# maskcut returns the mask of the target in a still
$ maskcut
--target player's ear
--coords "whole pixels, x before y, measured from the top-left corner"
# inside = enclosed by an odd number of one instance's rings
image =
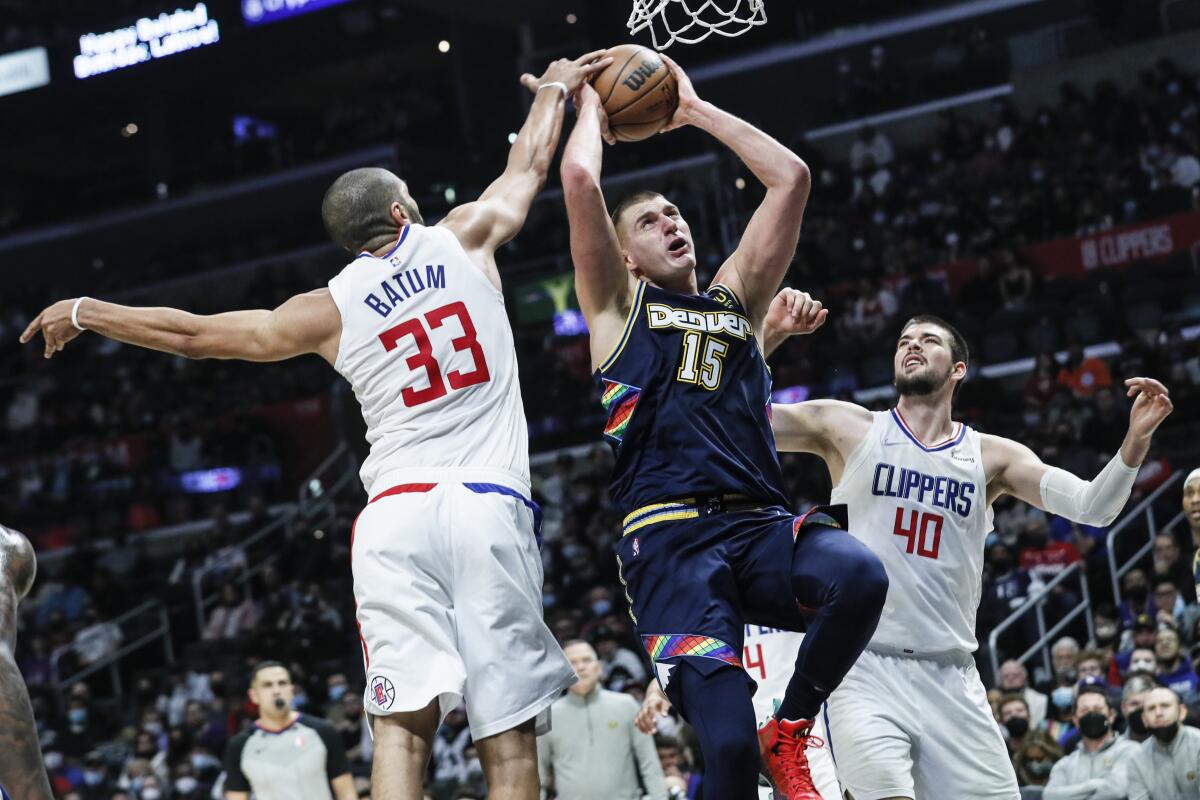
[[[389,214],[391,218],[396,224],[398,228],[403,226],[409,222],[408,214],[402,203],[398,201],[394,201],[389,208]]]
[[[1188,705],[1181,703],[1180,706],[1180,711],[1179,722],[1182,723],[1187,716],[1188,712]]]

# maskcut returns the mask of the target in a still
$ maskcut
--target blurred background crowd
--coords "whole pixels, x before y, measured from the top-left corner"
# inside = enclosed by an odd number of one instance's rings
[[[167,62],[0,98],[23,123],[0,131],[0,253],[12,274],[0,294],[0,520],[29,534],[39,551],[40,579],[22,608],[18,661],[32,694],[47,766],[58,796],[88,800],[220,797],[226,742],[256,717],[245,691],[251,665],[270,657],[290,666],[298,708],[333,721],[364,796],[372,752],[362,713],[363,676],[350,584],[348,533],[364,499],[353,471],[364,446],[354,400],[315,357],[276,365],[186,361],[84,336],[50,363],[16,338],[46,301],[80,294],[208,311],[270,306],[328,280],[343,258],[324,242],[315,210],[328,180],[348,166],[382,163],[408,178],[428,220],[474,194],[496,171],[526,102],[505,70],[485,67],[480,52],[511,46],[521,67],[621,39],[622,13],[524,0],[503,13],[449,1],[436,11],[421,3],[355,0],[270,26],[238,28],[239,4],[212,2],[212,15],[225,14],[227,57],[187,53],[208,81]],[[1200,614],[1191,567],[1200,514],[1183,515],[1183,475],[1200,462],[1200,45],[1196,2],[1175,0],[1149,12],[1136,3],[1047,1],[970,15],[951,2],[908,3],[901,20],[891,3],[861,1],[782,8],[761,32],[676,53],[704,94],[788,142],[814,169],[813,197],[787,284],[814,293],[832,309],[826,330],[787,342],[771,360],[778,401],[835,396],[882,410],[891,404],[891,356],[899,323],[915,312],[939,313],[960,327],[972,346],[971,374],[956,403],[956,419],[1026,443],[1048,462],[1089,478],[1114,454],[1128,425],[1124,378],[1148,374],[1168,384],[1177,410],[1159,433],[1119,532],[1076,525],[1008,499],[996,505],[979,614],[979,662],[1023,786],[1045,785],[1053,763],[1079,746],[1078,688],[1110,697],[1122,735],[1145,738],[1137,711],[1149,686],[1169,685],[1200,713]],[[609,456],[566,254],[566,223],[553,178],[520,236],[500,254],[534,453],[535,498],[544,509],[545,618],[561,641],[583,639],[596,647],[604,687],[641,699],[650,673],[626,611],[612,552],[620,521],[607,496]],[[679,203],[699,242],[701,281],[711,277],[759,199],[752,177],[714,143],[686,130],[664,140],[606,150],[609,203],[631,188],[656,187]],[[78,36],[160,10],[142,1],[0,4],[0,52],[71,47]],[[428,785],[435,799],[484,797],[479,763],[460,709],[440,731]],[[666,724],[655,743],[665,773],[698,797],[704,772],[685,726]],[[829,474],[815,457],[783,455],[784,477],[797,512],[829,497]],[[89,96],[95,110],[66,132],[47,108]],[[332,26],[350,43],[305,51]],[[766,85],[795,86],[784,103]]]

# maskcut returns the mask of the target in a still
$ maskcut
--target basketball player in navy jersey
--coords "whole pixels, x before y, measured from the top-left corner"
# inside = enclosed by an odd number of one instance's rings
[[[679,85],[679,106],[667,129],[688,125],[704,130],[734,151],[767,190],[735,250],[705,292],[697,287],[695,250],[687,223],[669,198],[648,191],[619,202],[610,218],[599,184],[605,116],[596,92],[585,83],[577,97],[578,119],[564,153],[561,169],[579,301],[591,332],[591,354],[608,419],[604,434],[617,453],[610,493],[626,515],[617,554],[633,617],[663,689],[697,733],[705,760],[704,797],[737,800],[756,798],[760,755],[782,800],[818,799],[804,754],[818,709],[858,656],[874,630],[887,590],[887,576],[877,557],[844,530],[844,509],[828,508],[798,519],[789,512],[769,420],[770,380],[758,340],[763,319],[795,251],[810,186],[809,168],[792,152],[753,126],[699,99],[683,71],[664,57]],[[754,683],[741,665],[745,623],[808,631],[797,655],[795,671],[776,715],[755,734]],[[805,323],[817,328],[826,314],[817,306]]]
[[[17,606],[32,586],[36,568],[34,552],[27,539],[21,533],[0,526],[0,798],[29,798],[33,800],[50,800],[53,796],[43,764],[31,703],[23,679],[15,661]]]
[[[978,432],[952,419],[952,400],[967,371],[969,355],[965,340],[950,323],[924,314],[910,319],[899,332],[894,358],[897,406],[880,413],[838,400],[817,400],[774,406],[773,427],[779,450],[814,453],[826,461],[833,483],[832,502],[847,504],[851,533],[867,545],[886,566],[891,585],[881,619],[865,651],[827,702],[825,721],[841,787],[852,800],[1018,800],[1016,777],[974,663],[976,613],[981,593],[984,541],[992,526],[991,503],[1004,493],[1075,522],[1099,526],[1111,525],[1126,503],[1154,432],[1173,409],[1165,386],[1142,376],[1125,381],[1132,402],[1129,429],[1117,455],[1089,482],[1043,462],[1030,448],[1012,440]],[[784,290],[771,309],[765,333],[768,354],[790,332],[807,333],[808,300],[793,290]]]

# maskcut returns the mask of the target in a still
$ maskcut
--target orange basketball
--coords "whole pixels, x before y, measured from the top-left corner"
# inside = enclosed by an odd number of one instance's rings
[[[639,141],[658,133],[673,115],[678,105],[678,93],[676,81],[669,68],[653,50],[636,44],[624,44],[610,49],[607,54],[615,60],[594,78],[594,86],[607,113],[610,132],[620,141]]]

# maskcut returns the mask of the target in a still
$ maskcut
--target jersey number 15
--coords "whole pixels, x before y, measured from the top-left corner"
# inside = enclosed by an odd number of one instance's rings
[[[427,312],[424,316],[425,324],[418,318],[411,318],[381,333],[379,337],[386,351],[396,350],[400,340],[408,336],[413,337],[418,351],[405,360],[410,369],[424,368],[429,386],[419,389],[406,387],[400,392],[404,406],[411,407],[432,401],[447,394],[449,389],[460,389],[489,381],[490,375],[482,348],[477,340],[477,333],[466,307],[460,300]],[[473,368],[468,371],[452,370],[443,377],[442,369],[434,356],[431,342],[425,326],[432,330],[439,328],[451,317],[457,318],[463,334],[449,342],[455,351],[469,351],[473,359]]]

